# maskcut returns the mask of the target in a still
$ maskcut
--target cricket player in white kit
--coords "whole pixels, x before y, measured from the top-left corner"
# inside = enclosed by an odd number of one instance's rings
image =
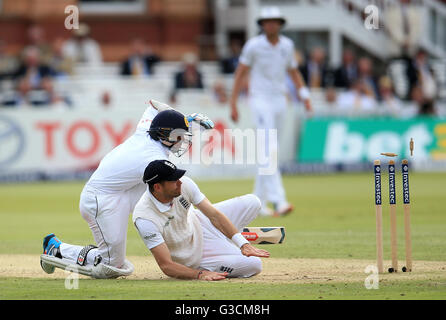
[[[237,101],[245,77],[250,73],[248,102],[254,117],[254,121],[257,129],[277,130],[279,123],[279,116],[284,113],[287,106],[287,90],[286,81],[288,74],[298,89],[299,94],[305,105],[307,111],[311,111],[312,107],[309,97],[309,91],[306,87],[297,66],[294,47],[292,40],[280,34],[280,30],[286,21],[277,7],[266,7],[262,9],[260,17],[257,22],[263,28],[263,33],[247,41],[243,48],[236,71],[230,103],[231,107],[231,117],[234,122],[238,122],[238,112]],[[254,193],[262,200],[262,214],[268,214],[267,202],[272,202],[274,209],[274,216],[284,215],[292,211],[293,207],[287,202],[280,173],[278,169],[271,175],[262,174],[261,166],[259,166],[255,181]],[[270,155],[269,160],[277,159],[278,150],[277,141],[269,141],[266,133],[266,152]],[[264,166],[271,168],[271,162]]]
[[[261,261],[258,257],[269,257],[269,252],[253,247],[239,232],[250,223],[258,215],[260,208],[260,201],[256,196],[251,194],[227,200],[213,205],[201,192],[196,184],[189,178],[184,176],[185,170],[177,169],[175,165],[166,160],[157,160],[150,163],[147,167],[144,174],[144,181],[150,186],[137,204],[133,213],[133,221],[142,239],[155,258],[162,271],[168,276],[183,279],[220,280],[229,277],[250,277],[261,272]]]
[[[50,234],[44,238],[43,245],[44,253],[41,257],[41,265],[44,271],[48,273],[54,272],[54,267],[62,268],[66,265],[75,264],[79,267],[98,265],[112,267],[104,272],[96,270],[91,276],[104,278],[130,274],[133,269],[132,263],[125,259],[128,218],[147,186],[143,181],[144,170],[151,161],[159,159],[168,159],[169,151],[179,156],[186,152],[190,145],[189,121],[195,121],[207,129],[214,127],[212,121],[200,114],[193,114],[187,117],[164,104],[151,100],[151,106],[147,108],[137,126],[135,133],[120,145],[116,147],[103,158],[98,167],[86,184],[81,194],[79,206],[81,214],[88,224],[92,232],[97,246],[91,245],[85,247],[61,242],[54,234]],[[58,260],[54,260],[53,256],[63,260],[64,264]],[[91,275],[87,269],[86,274]]]

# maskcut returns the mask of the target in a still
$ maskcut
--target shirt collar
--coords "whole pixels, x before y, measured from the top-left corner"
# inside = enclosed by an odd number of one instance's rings
[[[274,48],[279,47],[280,44],[282,39],[282,35],[280,33],[278,37],[278,42],[274,45],[270,42],[269,41],[266,35],[267,34],[262,33],[261,35],[263,39],[264,43],[265,43],[270,46]]]
[[[172,206],[172,203],[167,204],[163,203],[156,199],[150,191],[151,190],[148,190],[149,196],[152,201],[160,212],[164,213],[170,210]]]

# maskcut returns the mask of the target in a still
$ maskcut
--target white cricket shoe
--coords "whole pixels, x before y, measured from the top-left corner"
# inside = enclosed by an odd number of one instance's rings
[[[273,216],[274,212],[273,210],[267,207],[262,207],[259,213],[259,216]]]
[[[292,212],[294,208],[292,204],[286,203],[278,208],[273,214],[274,217],[279,217],[287,215]]]

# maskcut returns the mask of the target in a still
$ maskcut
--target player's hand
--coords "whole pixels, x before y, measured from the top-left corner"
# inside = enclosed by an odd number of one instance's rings
[[[231,103],[231,118],[234,123],[237,123],[238,121],[239,116],[238,114],[237,105],[235,103]]]
[[[266,258],[270,256],[270,254],[268,251],[260,249],[257,248],[248,243],[245,243],[241,248],[241,250],[242,254],[249,257],[249,256],[264,257]]]
[[[312,104],[310,99],[306,99],[302,102],[304,102],[304,105],[307,112],[307,116],[310,117],[314,116],[313,115],[313,109]]]
[[[211,281],[215,281],[222,280],[226,278],[228,274],[227,272],[221,273],[214,272],[206,270],[202,270],[202,273],[199,275],[198,280]]]
[[[310,99],[305,99],[304,101],[304,105],[307,112],[312,113],[313,111],[313,109],[312,104]]]
[[[194,113],[187,116],[187,120],[190,122],[194,121],[201,125],[203,128],[208,129],[212,129],[214,128],[214,124],[212,120],[211,120],[206,116],[200,113]]]

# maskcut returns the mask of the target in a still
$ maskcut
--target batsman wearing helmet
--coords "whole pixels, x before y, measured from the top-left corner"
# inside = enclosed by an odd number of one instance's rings
[[[259,257],[269,257],[269,252],[254,247],[243,237],[240,231],[255,219],[260,209],[260,200],[254,195],[250,194],[213,204],[201,192],[193,180],[185,176],[185,170],[178,169],[175,165],[166,160],[155,160],[148,165],[144,174],[144,180],[149,187],[137,204],[133,213],[133,220],[140,235],[147,247],[152,253],[162,271],[168,276],[177,278],[206,280],[210,281],[223,279],[227,277],[250,277],[261,272],[262,264]]]
[[[285,19],[277,7],[266,7],[262,9],[261,14],[257,22],[263,31],[260,35],[249,39],[243,47],[238,66],[236,70],[231,99],[231,117],[234,122],[238,122],[238,113],[237,100],[245,77],[250,73],[248,102],[252,112],[257,129],[272,130],[277,130],[279,123],[278,117],[285,111],[287,103],[287,91],[286,80],[288,75],[298,90],[300,97],[303,101],[308,112],[312,110],[309,94],[301,75],[297,68],[294,52],[294,44],[290,39],[280,34],[281,29],[285,23]],[[272,202],[274,209],[274,215],[279,216],[289,213],[293,207],[287,202],[279,170],[269,175],[263,174],[259,166],[255,181],[254,193],[262,200],[262,214],[268,214],[267,202]],[[266,140],[266,150],[269,155],[270,161],[276,157],[271,156],[278,153],[276,141]],[[270,163],[266,163],[266,167],[271,167]]]
[[[137,126],[135,133],[120,145],[116,147],[105,156],[82,190],[79,206],[81,214],[88,224],[93,234],[96,244],[84,247],[61,242],[54,234],[47,235],[43,241],[43,253],[41,257],[41,265],[43,270],[48,273],[52,273],[56,267],[65,269],[69,267],[81,273],[97,278],[112,278],[129,274],[134,270],[132,265],[126,258],[126,243],[128,219],[136,204],[147,187],[142,180],[147,164],[154,160],[161,159],[168,159],[170,151],[178,157],[185,153],[191,144],[190,121],[195,121],[206,129],[213,129],[213,122],[201,114],[184,115],[165,104],[152,100],[147,108]]]

